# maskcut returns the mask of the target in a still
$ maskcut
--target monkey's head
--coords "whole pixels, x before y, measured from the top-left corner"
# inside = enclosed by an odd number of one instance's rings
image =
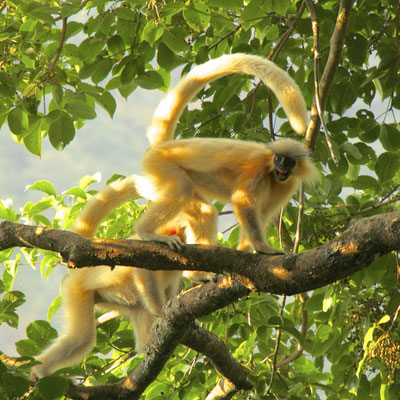
[[[268,143],[268,149],[272,152],[271,159],[273,162],[273,173],[276,181],[282,183],[287,181],[291,177],[295,177],[295,178],[303,181],[314,180],[318,179],[318,171],[311,161],[309,149],[308,151],[301,142],[286,138],[278,140]]]
[[[274,168],[274,174],[277,181],[282,182],[286,181],[289,177],[293,168],[295,167],[296,163],[296,159],[290,157],[285,155],[279,154],[275,154],[273,158]]]

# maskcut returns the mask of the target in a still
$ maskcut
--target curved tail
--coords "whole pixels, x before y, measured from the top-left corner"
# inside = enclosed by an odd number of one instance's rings
[[[150,182],[144,177],[136,175],[131,176],[115,181],[104,187],[85,205],[72,226],[71,230],[87,238],[92,238],[103,219],[107,217],[115,208],[129,200],[141,197],[149,199],[154,199]]]
[[[193,97],[207,84],[225,75],[236,73],[242,73],[255,76],[262,80],[264,84],[272,90],[282,105],[292,127],[298,133],[304,133],[307,122],[307,112],[305,102],[301,92],[294,80],[283,70],[270,61],[255,55],[238,53],[223,56],[194,67],[159,104],[155,112],[150,126],[147,132],[147,136],[151,147],[165,141],[173,140],[177,123],[184,109]]]

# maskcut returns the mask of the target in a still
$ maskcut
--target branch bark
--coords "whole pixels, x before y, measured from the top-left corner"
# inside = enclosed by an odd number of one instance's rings
[[[305,253],[279,256],[269,256],[238,251],[217,246],[189,245],[180,253],[171,250],[159,244],[149,242],[129,240],[89,240],[71,232],[48,228],[23,225],[6,221],[0,223],[0,250],[17,246],[38,248],[60,252],[70,267],[79,267],[101,265],[114,265],[134,266],[154,270],[195,270],[227,274],[248,288],[270,293],[291,295],[318,288],[350,275],[367,266],[378,257],[391,251],[400,249],[400,213],[395,212],[354,220],[343,234],[331,241]]]

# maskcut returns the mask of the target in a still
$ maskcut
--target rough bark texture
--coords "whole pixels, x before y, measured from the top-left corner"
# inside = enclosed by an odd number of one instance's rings
[[[388,213],[353,221],[347,230],[339,237],[313,250],[295,255],[269,256],[258,254],[252,254],[216,246],[187,245],[183,251],[178,253],[158,244],[140,241],[122,240],[90,240],[70,232],[46,228],[29,226],[5,221],[0,224],[0,250],[16,246],[35,247],[60,252],[69,266],[78,267],[101,265],[124,265],[156,270],[162,269],[171,270],[197,270],[208,271],[230,275],[248,288],[270,293],[291,295],[324,286],[366,267],[379,256],[400,248],[400,213]]]

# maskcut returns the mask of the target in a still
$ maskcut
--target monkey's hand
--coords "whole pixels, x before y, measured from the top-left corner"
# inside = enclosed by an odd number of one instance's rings
[[[184,249],[185,245],[181,242],[179,238],[175,236],[169,236],[160,234],[152,233],[144,233],[146,234],[141,233],[139,235],[142,240],[148,241],[152,241],[165,244],[169,246],[171,250],[176,250],[178,251]]]

